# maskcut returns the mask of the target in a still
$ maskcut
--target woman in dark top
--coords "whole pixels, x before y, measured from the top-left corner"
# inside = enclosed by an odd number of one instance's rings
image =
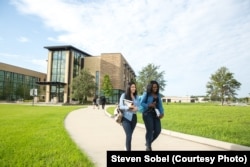
[[[162,102],[159,91],[159,86],[158,82],[154,81],[152,81],[148,84],[147,88],[147,92],[146,92],[142,95],[140,103],[143,108],[142,114],[143,116],[143,120],[145,125],[146,131],[146,136],[145,134],[146,142],[146,151],[152,151],[152,146],[151,148],[152,143],[159,135],[161,131],[161,123],[160,119],[164,117],[164,111],[163,107]]]

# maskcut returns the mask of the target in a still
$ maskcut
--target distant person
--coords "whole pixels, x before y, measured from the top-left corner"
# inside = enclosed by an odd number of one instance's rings
[[[92,101],[93,107],[94,110],[97,105],[97,100],[96,102],[97,98],[96,96],[95,96]]]
[[[119,106],[122,111],[125,111],[123,112],[122,125],[126,136],[125,143],[125,150],[127,151],[131,151],[131,149],[132,135],[137,123],[137,116],[136,112],[138,111],[139,106],[139,102],[137,94],[136,85],[134,82],[129,82],[125,91],[126,92],[122,94],[119,100]],[[124,103],[124,99],[126,99],[132,101],[133,101],[132,105],[128,106]]]
[[[99,109],[100,103],[100,99],[97,95],[96,103],[97,109]]]
[[[105,96],[102,96],[101,101],[102,109],[105,109],[106,100]]]
[[[161,131],[161,123],[160,119],[164,117],[164,111],[162,103],[161,98],[159,91],[159,86],[158,82],[154,81],[152,81],[148,84],[147,89],[147,91],[143,93],[140,103],[143,108],[142,115],[146,130],[146,136],[145,134],[146,142],[146,151],[152,151],[152,143],[159,135]],[[159,112],[157,115],[157,111]]]

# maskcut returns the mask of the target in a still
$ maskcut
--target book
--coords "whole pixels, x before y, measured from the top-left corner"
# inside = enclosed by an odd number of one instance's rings
[[[155,110],[157,117],[161,116],[160,115],[160,112],[156,107]]]
[[[131,107],[132,104],[133,106],[133,101],[125,99],[123,101],[125,105],[128,105],[126,106]]]

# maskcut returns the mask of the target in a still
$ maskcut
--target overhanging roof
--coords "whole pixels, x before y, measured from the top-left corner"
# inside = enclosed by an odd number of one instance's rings
[[[62,86],[66,85],[66,83],[60,82],[36,82],[37,84],[42,85],[64,85]]]
[[[79,52],[87,56],[93,56],[89,54],[74,47],[70,45],[63,45],[61,46],[47,46],[43,47],[51,51],[66,50],[71,50],[71,49]]]

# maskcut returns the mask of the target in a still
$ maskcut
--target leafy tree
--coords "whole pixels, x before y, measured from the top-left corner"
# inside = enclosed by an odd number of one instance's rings
[[[96,89],[95,83],[94,80],[95,77],[92,75],[91,74],[88,70],[84,69],[82,70],[81,70],[79,75],[73,79],[72,86],[71,84],[72,90],[72,98],[78,99],[80,101],[81,99],[83,104],[85,98],[93,96]]]
[[[102,87],[103,94],[107,97],[108,97],[112,96],[113,92],[113,88],[109,75],[105,75],[103,80]]]
[[[160,91],[163,91],[166,85],[166,82],[164,78],[164,73],[166,72],[162,71],[160,72],[158,71],[160,66],[157,66],[153,64],[149,64],[145,67],[143,67],[143,68],[140,72],[139,70],[139,74],[137,78],[137,90],[139,94],[142,94],[146,89],[147,84],[152,80],[154,80],[158,82],[160,87]]]
[[[216,72],[216,73],[211,75],[210,80],[207,84],[206,86],[207,88],[207,95],[211,97],[212,98],[216,97],[220,99],[221,100],[221,104],[223,105],[226,97],[230,98],[234,98],[236,94],[236,90],[237,90],[240,88],[241,84],[233,77],[233,73],[229,72],[229,70],[225,67],[220,67]]]
[[[11,101],[14,93],[13,90],[13,83],[9,77],[6,77],[4,81],[4,86],[5,84],[4,90],[4,94],[3,92],[5,100]]]
[[[30,89],[28,85],[26,84],[18,84],[17,89],[16,87],[15,93],[18,99],[20,98],[25,99],[29,99],[30,95]]]
[[[23,91],[24,93],[23,86],[22,84],[18,84],[16,89],[15,92],[16,95],[18,99],[23,98],[24,94]]]

